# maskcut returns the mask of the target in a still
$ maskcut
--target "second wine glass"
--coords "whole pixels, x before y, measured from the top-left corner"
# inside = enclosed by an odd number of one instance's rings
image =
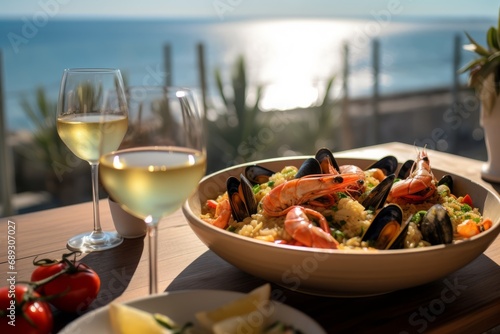
[[[129,120],[129,129],[118,151],[112,152],[101,157],[100,162],[101,182],[112,198],[126,210],[145,221],[148,230],[149,248],[150,294],[157,294],[157,256],[158,224],[160,220],[180,208],[182,204],[196,188],[206,169],[206,154],[203,130],[203,119],[198,111],[192,91],[184,88],[166,87],[133,87],[128,90]]]
[[[123,238],[114,231],[103,231],[100,224],[99,207],[98,176],[98,164],[100,155],[118,148],[127,130],[127,107],[125,91],[120,71],[116,69],[83,69],[66,69],[63,74],[57,108],[57,130],[60,137],[69,149],[79,158],[88,161],[91,167],[94,228],[92,232],[87,232],[74,236],[69,240],[67,245],[69,249],[84,252],[98,251],[108,249],[122,244]]]

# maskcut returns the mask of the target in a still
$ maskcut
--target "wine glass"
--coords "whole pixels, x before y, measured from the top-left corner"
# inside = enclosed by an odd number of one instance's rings
[[[101,183],[113,199],[121,205],[123,209],[145,221],[148,233],[149,247],[150,294],[157,294],[157,244],[158,224],[161,219],[177,210],[196,188],[206,169],[206,153],[203,129],[203,119],[196,105],[192,91],[183,88],[154,86],[152,87],[132,87],[127,90],[129,113],[129,128],[119,150],[103,155],[100,160]]]
[[[118,148],[127,130],[128,124],[126,95],[120,71],[116,69],[83,69],[65,69],[62,78],[57,108],[57,130],[60,137],[65,144],[76,156],[90,163],[92,178],[93,214],[94,226],[93,231],[80,234],[70,238],[67,244],[68,249],[84,252],[100,251],[117,246],[122,243],[123,239],[116,231],[103,231],[100,224],[99,205],[98,166],[100,155]]]

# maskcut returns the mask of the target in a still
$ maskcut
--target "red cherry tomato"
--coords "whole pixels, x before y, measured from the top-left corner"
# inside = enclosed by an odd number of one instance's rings
[[[467,194],[463,197],[462,202],[463,203],[467,204],[472,208],[474,208],[473,204],[472,199],[469,194]]]
[[[85,264],[77,262],[72,262],[67,259],[63,261],[40,265],[34,270],[31,276],[31,281],[36,282],[48,278],[62,271],[67,271],[37,289],[42,295],[50,297],[48,300],[53,306],[62,311],[74,313],[85,310],[94,301],[98,294],[100,287],[100,279],[97,273]]]
[[[44,334],[48,334],[52,331],[53,325],[53,318],[50,307],[45,301],[36,300],[41,297],[36,291],[29,292],[28,286],[22,285],[16,285],[14,289],[5,286],[0,288],[0,333]],[[23,301],[24,297],[28,300]],[[26,293],[30,294],[25,296]]]

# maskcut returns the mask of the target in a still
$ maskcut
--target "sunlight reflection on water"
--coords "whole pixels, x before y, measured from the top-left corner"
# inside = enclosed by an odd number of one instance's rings
[[[245,22],[245,29],[227,29],[239,35],[235,38],[234,34],[231,39],[239,41],[228,50],[226,58],[232,63],[236,54],[244,54],[247,62],[247,75],[250,83],[264,85],[265,89],[260,106],[264,109],[284,109],[296,107],[307,107],[317,102],[319,93],[329,77],[337,73],[341,66],[341,45],[352,35],[355,22],[349,21],[314,20],[298,19],[296,20],[282,20]],[[241,23],[235,22],[236,27]]]

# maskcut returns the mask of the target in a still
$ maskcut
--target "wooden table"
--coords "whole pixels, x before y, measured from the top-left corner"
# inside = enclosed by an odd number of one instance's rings
[[[285,303],[305,312],[315,319],[330,333],[348,332],[353,333],[480,333],[500,325],[500,240],[498,237],[484,254],[462,269],[443,279],[421,286],[374,297],[345,299],[313,296],[285,290],[284,299]],[[159,239],[159,290],[171,291],[189,289],[219,289],[247,292],[265,282],[260,279],[249,275],[227,263],[209,250],[193,233],[180,210],[160,224]],[[0,219],[1,237],[0,269],[3,286],[8,272],[6,242],[8,219],[16,225],[16,281],[28,280],[33,269],[32,260],[36,257],[57,258],[66,251],[66,241],[70,236],[91,229],[92,211],[91,202]],[[107,304],[112,300],[125,301],[148,295],[148,260],[146,239],[126,239],[123,244],[114,249],[84,255],[81,260],[96,270],[101,277],[102,287],[98,297],[91,306],[91,310]],[[432,166],[464,175],[498,192],[500,187],[480,180],[480,170],[482,162],[435,151],[429,151]],[[337,153],[339,157],[378,158],[390,154],[394,155],[401,161],[415,158],[416,150],[413,146],[397,143],[390,143]],[[106,200],[100,205],[103,229],[114,229]],[[70,321],[79,316],[56,313],[56,332]],[[454,296],[444,296],[443,291],[454,290]],[[451,285],[456,288],[448,290]]]

